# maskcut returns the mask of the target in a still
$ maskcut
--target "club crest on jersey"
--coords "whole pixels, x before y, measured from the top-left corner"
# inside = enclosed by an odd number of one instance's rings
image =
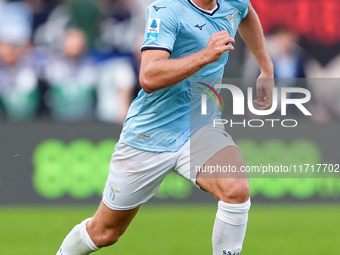
[[[154,18],[150,18],[148,23],[147,38],[158,38],[158,36],[160,28],[160,19]]]
[[[110,185],[111,192],[110,193],[110,200],[113,201],[114,200],[117,193],[121,193],[119,190],[115,189]]]
[[[225,19],[227,19],[231,25],[232,29],[234,29],[234,19],[235,15],[239,13],[239,12],[237,9],[236,11],[232,13],[232,14],[225,17]]]

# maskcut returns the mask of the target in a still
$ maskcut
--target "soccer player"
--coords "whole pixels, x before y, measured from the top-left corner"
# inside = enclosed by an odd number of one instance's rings
[[[212,120],[221,117],[217,109],[205,115],[198,114],[195,124],[190,126],[190,113],[200,108],[199,104],[190,104],[190,100],[202,100],[198,97],[191,99],[190,78],[222,78],[224,66],[228,57],[228,52],[234,49],[234,38],[237,30],[258,61],[261,71],[260,78],[273,78],[273,66],[266,49],[262,29],[257,15],[248,0],[158,0],[148,7],[145,33],[142,51],[140,78],[142,89],[130,108],[122,132],[111,161],[108,179],[103,194],[102,202],[94,216],[75,226],[64,240],[57,255],[83,255],[92,253],[100,248],[114,244],[125,231],[136,214],[140,206],[155,195],[163,179],[170,171],[174,171],[203,190],[209,192],[219,200],[213,231],[213,255],[236,255],[241,253],[245,235],[250,205],[248,178],[242,172],[235,178],[206,178],[200,171],[193,175],[190,169],[190,162],[202,167],[219,165],[224,166],[232,165],[239,169],[244,163],[240,153],[230,136],[221,128],[211,126]],[[254,102],[263,110],[270,109],[272,102],[272,82],[257,83],[257,92],[259,100]],[[197,154],[190,151],[198,147]]]

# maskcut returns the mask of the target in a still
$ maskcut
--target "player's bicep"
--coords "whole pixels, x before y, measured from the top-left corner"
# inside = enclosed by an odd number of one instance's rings
[[[149,67],[153,65],[156,62],[161,60],[165,60],[169,58],[170,54],[168,51],[162,50],[145,50],[142,52],[141,59],[141,68],[140,73],[141,77],[143,75],[150,70]]]
[[[165,71],[160,69],[159,70],[159,66],[157,62],[167,60],[171,54],[167,51],[163,50],[145,50],[142,52],[141,59],[141,65],[139,78],[140,84],[147,93],[148,89],[148,85],[151,81],[160,71]]]

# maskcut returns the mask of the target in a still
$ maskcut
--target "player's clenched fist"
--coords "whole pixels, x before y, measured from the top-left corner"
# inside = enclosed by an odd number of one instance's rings
[[[226,30],[223,30],[212,35],[210,38],[206,47],[203,51],[208,63],[211,63],[216,61],[220,58],[223,53],[227,51],[234,50],[234,47],[235,41]]]

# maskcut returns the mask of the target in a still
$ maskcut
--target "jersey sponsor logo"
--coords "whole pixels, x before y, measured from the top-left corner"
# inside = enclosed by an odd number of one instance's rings
[[[200,25],[198,24],[193,27],[197,27],[201,32],[203,29],[203,28],[206,24],[206,23],[202,25]]]
[[[150,135],[143,134],[139,134],[138,137],[140,139],[146,140],[150,140],[151,139]]]
[[[153,6],[152,7],[156,10],[154,11],[158,11],[158,10],[166,8],[167,7],[158,7],[155,5]]]
[[[239,12],[237,9],[235,12],[230,15],[226,16],[225,19],[227,19],[231,25],[232,29],[234,29],[234,19],[235,15],[239,13]]]
[[[242,253],[240,252],[232,252],[228,251],[228,252],[225,250],[224,249],[222,255],[239,255]]]
[[[160,28],[160,19],[158,19],[150,18],[148,22],[147,38],[158,38],[158,36]]]
[[[111,192],[110,193],[110,199],[112,202],[115,198],[117,193],[122,193],[120,191],[114,188],[110,185]]]

